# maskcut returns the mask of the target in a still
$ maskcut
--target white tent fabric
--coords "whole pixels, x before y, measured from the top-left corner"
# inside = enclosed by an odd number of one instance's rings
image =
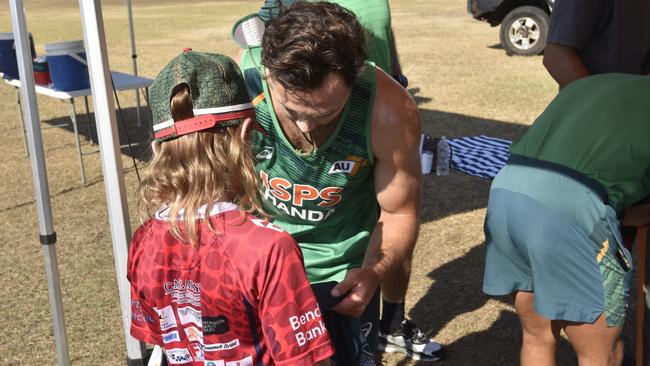
[[[127,352],[127,365],[142,365],[143,361],[144,345],[131,337],[129,333],[131,318],[130,295],[129,286],[126,276],[128,245],[131,235],[116,120],[113,95],[100,0],[79,0],[93,99],[108,209],[110,229],[117,274]],[[50,200],[34,82],[31,55],[22,0],[9,0],[20,78],[23,83],[21,89],[21,102],[26,125],[38,214],[41,243],[44,249],[46,272],[57,353],[57,362],[59,366],[70,365],[55,247],[56,237],[52,223]],[[128,0],[130,31],[133,29],[130,9],[131,1]],[[135,56],[134,38],[131,33],[132,52]],[[135,73],[137,67],[133,56]]]

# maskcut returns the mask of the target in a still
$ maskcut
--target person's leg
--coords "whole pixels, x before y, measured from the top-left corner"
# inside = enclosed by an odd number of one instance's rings
[[[601,315],[593,324],[583,323],[567,323],[564,328],[569,340],[577,354],[580,366],[620,366],[623,358],[623,345],[621,337],[622,326],[607,326],[604,315]]]
[[[391,333],[399,329],[405,317],[405,298],[409,283],[411,268],[412,253],[409,253],[408,259],[404,262],[387,276],[381,287],[382,303],[382,313],[380,326],[383,333]]]
[[[555,352],[560,330],[560,322],[547,319],[538,314],[534,309],[534,293],[519,291],[514,294],[514,306],[522,326],[523,336],[523,340],[520,358],[522,366],[555,366]]]
[[[410,276],[411,269],[412,251],[403,263],[388,274],[381,287],[382,305],[381,319],[379,323],[379,342],[377,350],[381,352],[400,352],[415,360],[426,361],[436,361],[444,358],[444,348],[437,341],[430,339],[415,323],[405,318],[405,298]]]

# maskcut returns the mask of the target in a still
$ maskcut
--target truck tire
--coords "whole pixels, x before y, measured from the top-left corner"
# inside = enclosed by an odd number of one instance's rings
[[[549,16],[544,10],[534,6],[523,6],[514,9],[505,16],[501,24],[500,31],[500,43],[508,55],[512,55],[531,56],[540,54],[543,50],[546,44],[550,20]]]

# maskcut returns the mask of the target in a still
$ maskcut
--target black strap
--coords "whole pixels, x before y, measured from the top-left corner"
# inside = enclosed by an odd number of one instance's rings
[[[53,234],[48,234],[42,235],[44,234],[39,235],[40,243],[43,245],[51,245],[56,243],[57,239],[56,232],[51,233]]]
[[[559,173],[569,177],[583,184],[596,193],[600,197],[604,204],[608,205],[608,194],[604,187],[596,180],[580,172],[566,166],[559,164],[520,155],[515,154],[511,154],[507,163],[513,165],[520,165],[543,169]]]

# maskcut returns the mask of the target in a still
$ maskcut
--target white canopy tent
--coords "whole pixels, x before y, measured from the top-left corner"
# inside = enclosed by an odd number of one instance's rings
[[[125,275],[127,262],[128,244],[131,234],[123,173],[112,86],[100,0],[79,0],[97,129],[109,217],[109,222],[116,268],[127,352],[127,365],[143,365],[144,345],[130,336],[129,332],[131,320],[130,293],[129,285]],[[34,83],[32,62],[23,4],[23,0],[9,0],[20,80],[22,81],[21,99],[28,140],[39,223],[40,239],[44,252],[48,288],[57,354],[57,363],[61,366],[70,364],[61,295],[61,291],[55,247],[56,237],[52,222],[49,190]],[[134,72],[137,76],[137,69],[131,7],[131,1],[127,0]]]

